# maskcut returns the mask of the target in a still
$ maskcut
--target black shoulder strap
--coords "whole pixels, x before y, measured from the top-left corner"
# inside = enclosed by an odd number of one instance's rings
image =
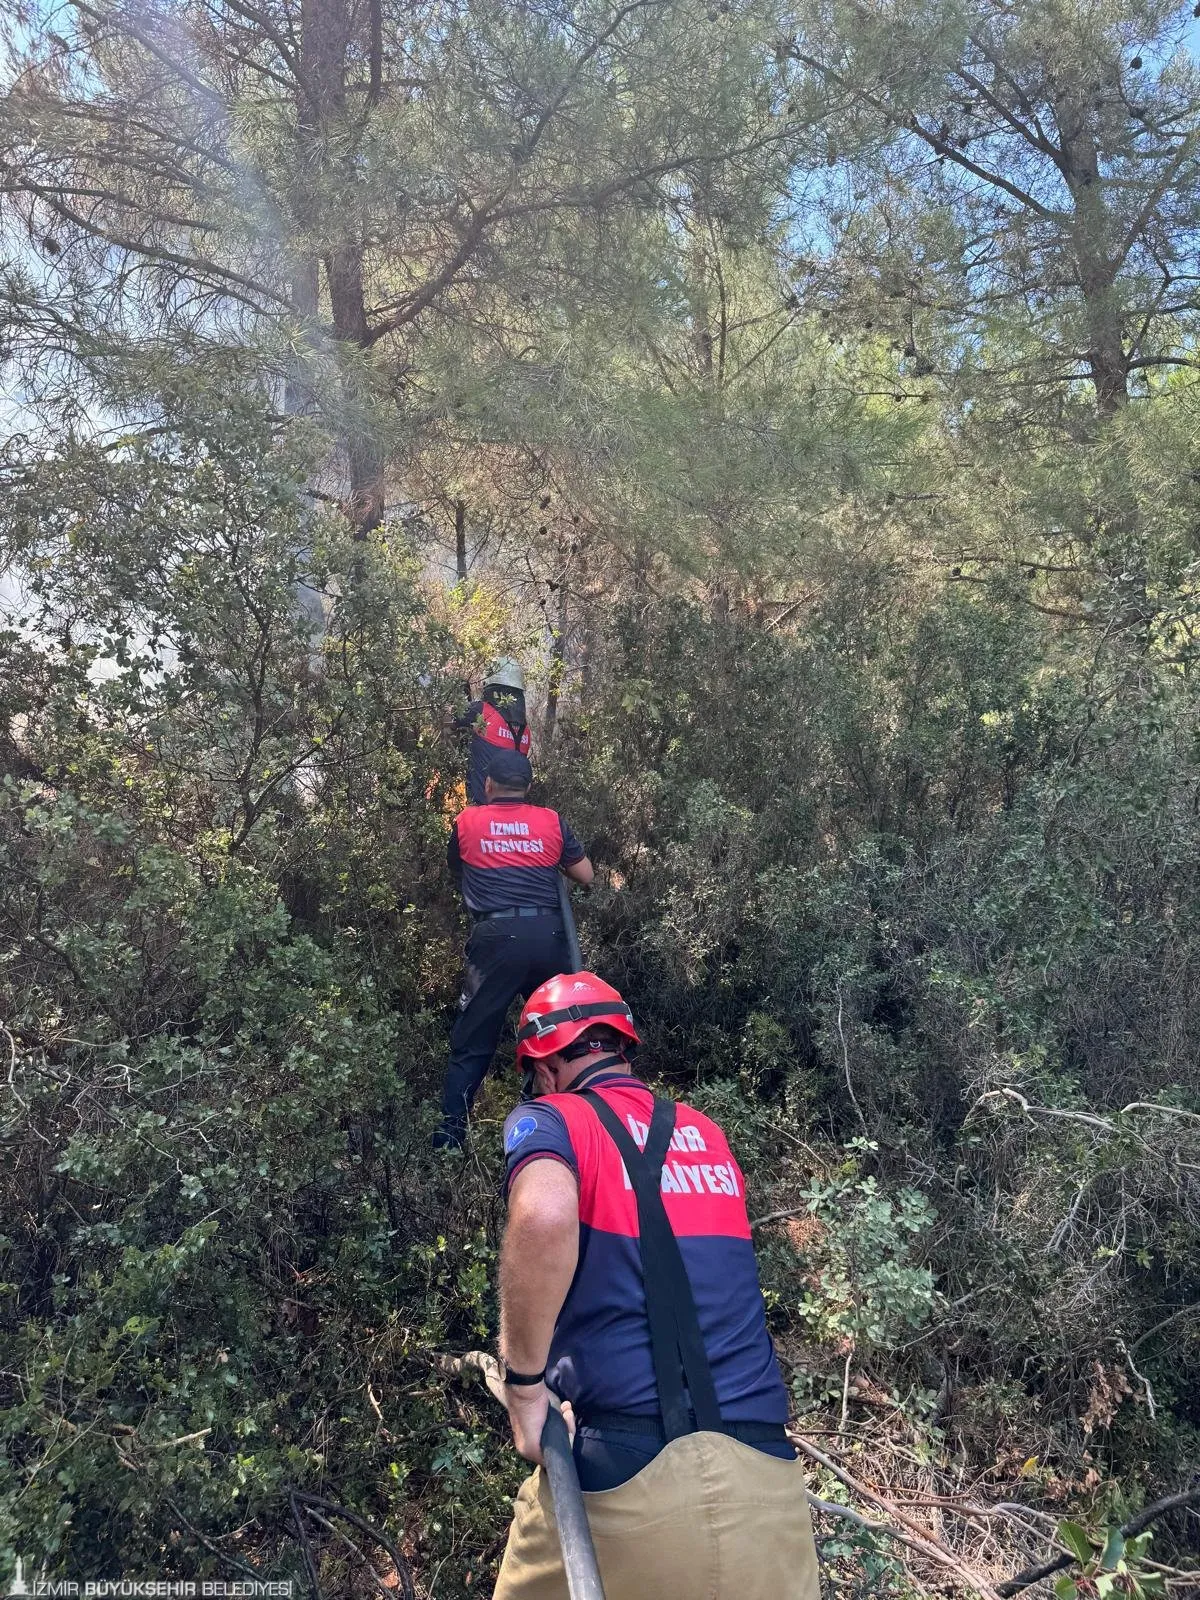
[[[661,1170],[675,1127],[676,1107],[673,1102],[656,1096],[644,1154],[616,1113],[594,1090],[582,1090],[583,1094],[619,1150],[636,1197],[639,1221],[639,1242],[657,1388],[667,1440],[696,1431],[719,1431],[722,1425],[715,1387],[701,1333],[695,1301],[678,1241],[670,1224],[661,1195]]]
[[[519,752],[521,740],[527,726],[523,693],[519,698],[519,711],[514,709],[518,703],[518,696],[506,696],[501,704],[497,707],[514,738],[514,746]]]

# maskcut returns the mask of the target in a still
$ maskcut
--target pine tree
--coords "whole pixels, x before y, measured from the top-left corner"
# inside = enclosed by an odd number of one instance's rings
[[[1094,6],[1070,0],[1016,7],[985,0],[931,4],[906,2],[881,6],[817,4],[802,10],[803,28],[778,46],[797,69],[796,94],[823,93],[829,106],[827,211],[860,296],[904,348],[911,371],[982,368],[1008,389],[1054,405],[1083,379],[1089,383],[1101,418],[1124,407],[1135,377],[1192,360],[1185,347],[1199,303],[1187,242],[1200,216],[1200,71],[1183,41],[1191,9],[1152,1]]]

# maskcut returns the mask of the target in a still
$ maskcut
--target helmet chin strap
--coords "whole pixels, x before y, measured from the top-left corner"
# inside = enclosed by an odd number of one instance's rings
[[[621,1053],[611,1051],[586,1064],[579,1075],[565,1092],[573,1092],[585,1086],[595,1073],[614,1064],[628,1065],[627,1058]],[[536,1100],[536,1064],[531,1061],[524,1068],[522,1078],[521,1101],[525,1103]]]

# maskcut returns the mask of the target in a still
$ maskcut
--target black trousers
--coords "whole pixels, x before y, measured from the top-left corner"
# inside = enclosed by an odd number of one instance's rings
[[[560,914],[548,911],[545,915],[481,920],[473,929],[466,945],[466,978],[451,1036],[449,1062],[442,1094],[442,1126],[434,1142],[443,1146],[458,1147],[464,1142],[468,1112],[494,1058],[508,1009],[516,996],[527,997],[541,982],[566,970],[570,959]]]

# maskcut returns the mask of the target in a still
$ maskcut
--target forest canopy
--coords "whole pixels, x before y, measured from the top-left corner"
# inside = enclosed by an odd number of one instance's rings
[[[1133,0],[583,0],[15,0],[5,11],[0,177],[0,1575],[316,1578],[325,1596],[371,1592],[362,1561],[319,1508],[346,1507],[386,1538],[363,1549],[387,1587],[448,1598],[489,1588],[519,1471],[496,1409],[453,1359],[495,1341],[502,1121],[518,1092],[507,1046],[479,1104],[465,1168],[429,1149],[460,969],[461,916],[443,859],[464,765],[448,716],[501,652],[528,666],[538,795],[570,817],[598,872],[576,904],[585,956],[633,1006],[653,1081],[719,1117],[745,1169],[771,1327],[808,1457],[825,1580],[847,1596],[1008,1595],[1015,1576],[1064,1558],[1030,1595],[1186,1595],[1200,1577],[1200,529],[1200,46],[1192,6]]]

